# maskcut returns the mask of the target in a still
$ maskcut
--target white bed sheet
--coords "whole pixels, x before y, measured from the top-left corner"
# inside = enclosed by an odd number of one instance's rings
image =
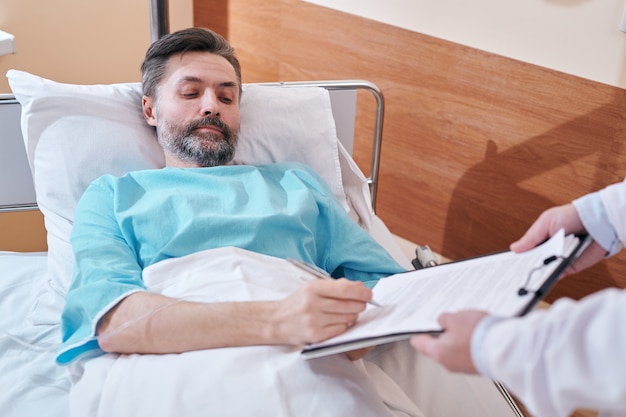
[[[56,365],[54,360],[60,336],[60,325],[34,324],[33,307],[38,288],[48,285],[47,264],[46,253],[39,252],[33,253],[0,252],[0,414],[4,417],[26,417],[43,415],[51,417],[66,417],[69,413],[69,393],[70,383],[67,371]]]
[[[49,284],[45,253],[0,252],[0,342],[0,416],[5,417],[26,417],[42,415],[49,417],[67,417],[69,413],[69,400],[70,376],[67,370],[56,365],[54,359],[60,334],[58,323],[58,311],[34,309],[33,305],[39,288],[46,287],[53,291]],[[402,413],[401,409],[410,406],[405,395],[428,417],[447,417],[456,415],[490,417],[513,417],[518,416],[492,382],[476,376],[452,374],[428,359],[419,355],[406,343],[399,342],[379,347],[370,354],[360,367],[370,378],[392,413],[396,415],[411,415]],[[399,385],[403,392],[396,390]]]
[[[131,409],[133,417],[167,417],[179,414],[189,417],[220,415],[230,416],[269,415],[276,417],[307,416],[406,416],[422,417],[416,406],[405,397],[406,403],[401,405],[402,414],[395,414],[385,406],[372,380],[344,355],[336,355],[309,361],[303,358],[298,347],[277,345],[208,349],[178,354],[154,355],[106,355],[72,364],[70,368],[77,371],[72,377],[76,382],[71,400],[73,413],[86,417],[122,416]],[[306,274],[285,260],[231,247],[223,247],[199,252],[179,258],[165,260],[146,268],[142,274],[149,291],[175,298],[204,302],[280,300],[299,288],[306,279]],[[393,399],[400,398],[401,388],[396,385]]]
[[[47,252],[25,253],[0,251],[0,334],[0,417],[27,417],[39,415],[50,417],[67,417],[70,413],[70,395],[71,378],[68,369],[57,365],[55,361],[56,352],[61,338],[59,322],[63,297],[56,288],[48,273]],[[383,244],[391,246],[397,257],[402,258],[388,230],[380,220],[373,216],[371,220],[371,230]],[[356,369],[352,372],[360,373]]]

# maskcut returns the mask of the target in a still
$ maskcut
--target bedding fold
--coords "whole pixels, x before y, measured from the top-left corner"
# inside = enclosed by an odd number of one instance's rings
[[[161,417],[183,414],[187,417],[213,415],[227,416],[266,415],[270,409],[272,416],[384,416],[391,415],[369,378],[343,354],[312,361],[302,359],[299,347],[277,346],[253,346],[202,350],[178,354],[156,355],[106,355],[72,365],[76,382],[72,397],[72,414],[80,417],[123,415]],[[283,298],[301,285],[303,272],[284,260],[230,247],[200,252],[180,258],[166,260],[144,269],[144,278],[149,290],[173,297],[207,302],[226,301],[268,300]]]

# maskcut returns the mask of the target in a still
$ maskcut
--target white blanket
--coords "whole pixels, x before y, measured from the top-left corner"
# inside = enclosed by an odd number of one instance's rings
[[[363,368],[352,362],[343,354],[307,361],[300,356],[300,348],[283,346],[255,346],[204,350],[179,354],[157,355],[106,355],[80,363],[71,397],[72,415],[81,417],[102,416],[164,417],[179,416],[316,416],[388,416],[392,413]],[[173,297],[206,302],[280,299],[302,285],[301,272],[286,261],[230,247],[204,251],[181,258],[164,261],[145,269],[144,278],[149,290]],[[396,402],[404,396],[392,382],[383,394]],[[412,415],[420,415],[411,402],[406,404]]]
[[[0,416],[7,417],[39,416],[43,414],[47,417],[67,417],[69,410],[68,398],[70,382],[64,369],[56,364],[54,360],[60,335],[60,326],[47,320],[41,320],[43,309],[36,315],[34,303],[38,294],[34,289],[48,286],[47,262],[46,253],[23,253],[0,251]]]

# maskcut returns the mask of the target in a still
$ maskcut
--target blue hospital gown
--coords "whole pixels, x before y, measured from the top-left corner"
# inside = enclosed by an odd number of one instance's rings
[[[97,322],[107,311],[128,294],[145,289],[141,270],[160,261],[218,247],[232,246],[280,258],[294,258],[315,264],[335,275],[362,281],[371,288],[382,276],[404,271],[387,252],[350,218],[324,182],[308,167],[293,162],[260,166],[226,166],[207,168],[169,168],[133,172],[121,177],[105,176],[91,183],[77,206],[71,240],[75,257],[75,270],[62,316],[63,344],[57,358],[58,363],[66,364],[85,354],[92,355],[103,354],[94,337]]]

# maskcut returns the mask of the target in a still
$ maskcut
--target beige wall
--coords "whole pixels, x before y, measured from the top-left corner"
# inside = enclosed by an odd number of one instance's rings
[[[139,67],[150,41],[149,12],[149,0],[109,0],[105,1],[81,0],[0,0],[0,30],[14,34],[16,43],[16,54],[0,56],[0,93],[10,93],[5,74],[10,69],[19,69],[61,82],[87,84],[139,81]],[[40,212],[0,213],[0,250],[32,251],[46,250],[45,231]],[[193,0],[170,0],[170,31],[193,25]]]
[[[320,5],[489,52],[607,84],[626,88],[626,34],[619,29],[625,6],[624,0],[526,0],[522,1],[500,0],[387,0],[383,2],[376,0],[307,0]],[[417,64],[421,57],[411,57]]]
[[[148,0],[109,0],[105,1],[83,0],[1,0],[0,5],[0,29],[15,36],[16,54],[0,56],[0,93],[10,92],[5,75],[8,69],[19,69],[62,82],[81,83],[104,83],[138,81],[140,64],[150,40]],[[193,25],[192,0],[170,0],[170,30]]]

